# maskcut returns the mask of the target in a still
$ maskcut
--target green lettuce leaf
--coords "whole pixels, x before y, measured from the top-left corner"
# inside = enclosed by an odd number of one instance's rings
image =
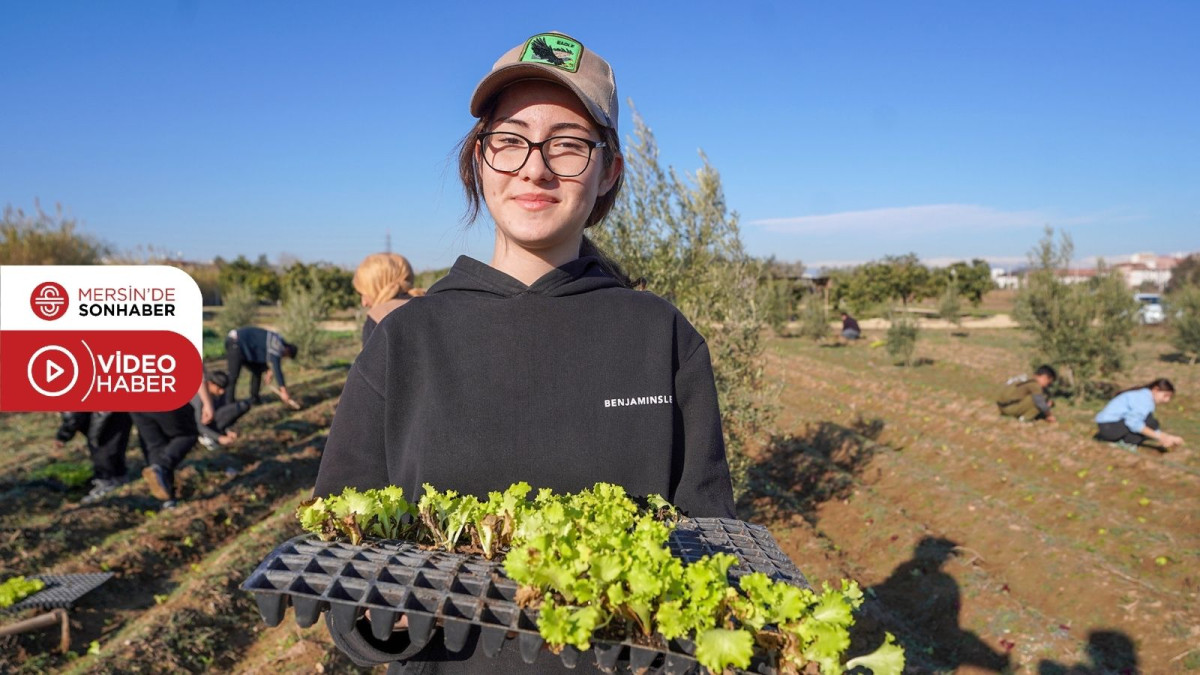
[[[696,639],[696,650],[695,655],[699,663],[715,673],[719,673],[729,666],[745,669],[749,667],[753,655],[754,637],[750,631],[713,628],[699,633]]]

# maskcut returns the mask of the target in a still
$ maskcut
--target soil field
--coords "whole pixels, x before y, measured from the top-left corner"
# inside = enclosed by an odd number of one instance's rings
[[[903,369],[868,344],[875,335],[868,329],[868,339],[849,347],[822,346],[795,339],[771,341],[768,370],[780,385],[775,435],[758,452],[751,494],[740,504],[743,518],[766,524],[812,582],[852,576],[869,591],[852,649],[869,650],[885,628],[905,642],[912,672],[1165,673],[1200,669],[1200,453],[1200,369],[1176,361],[1160,333],[1147,332],[1137,339],[1137,365],[1119,386],[1165,376],[1174,380],[1180,395],[1157,413],[1166,428],[1189,439],[1191,446],[1163,455],[1148,449],[1132,453],[1090,440],[1095,403],[1058,402],[1059,425],[1029,425],[999,418],[989,400],[998,383],[1028,366],[1019,331],[1008,330],[928,331],[918,346],[921,366]],[[299,532],[292,512],[311,490],[327,431],[350,363],[357,351],[357,336],[344,334],[324,362],[308,368],[288,363],[289,388],[305,406],[294,412],[270,397],[238,424],[243,437],[235,447],[213,451],[196,446],[178,474],[183,500],[178,508],[163,512],[138,479],[95,506],[79,504],[86,490],[36,476],[51,463],[87,460],[80,437],[60,449],[52,441],[57,415],[0,414],[0,575],[113,571],[115,576],[72,609],[70,654],[57,653],[58,631],[49,630],[0,639],[0,673],[359,672],[333,648],[323,624],[301,630],[290,616],[275,629],[262,624],[251,597],[236,588],[270,549]],[[138,476],[143,463],[131,442],[130,475]],[[34,614],[0,614],[0,626]]]

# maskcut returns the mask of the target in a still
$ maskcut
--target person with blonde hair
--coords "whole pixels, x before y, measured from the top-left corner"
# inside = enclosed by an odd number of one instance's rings
[[[374,329],[389,313],[405,304],[414,297],[424,295],[424,289],[414,288],[414,274],[408,260],[399,254],[387,252],[368,255],[359,265],[353,278],[353,286],[360,295],[362,306],[369,309],[362,331],[362,343],[364,347]]]

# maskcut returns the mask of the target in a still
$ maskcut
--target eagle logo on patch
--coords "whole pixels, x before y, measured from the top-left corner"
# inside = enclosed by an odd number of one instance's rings
[[[529,39],[519,61],[541,63],[559,68],[571,72],[577,71],[584,46],[578,42],[557,34],[541,34]]]

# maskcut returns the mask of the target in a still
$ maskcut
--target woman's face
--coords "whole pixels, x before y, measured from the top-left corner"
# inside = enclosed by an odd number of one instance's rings
[[[1152,395],[1156,404],[1160,405],[1168,403],[1171,400],[1173,392],[1160,389],[1152,389]]]
[[[533,150],[525,165],[515,172],[503,173],[493,169],[480,158],[481,146],[476,144],[476,158],[486,204],[497,228],[497,245],[514,245],[528,251],[549,255],[576,257],[586,221],[599,197],[612,188],[621,170],[620,157],[606,170],[601,149],[592,150],[590,163],[582,174],[568,178],[557,176],[549,170],[538,150]],[[506,87],[498,97],[489,131],[506,131],[518,134],[535,143],[553,136],[567,135],[599,142],[601,138],[586,110],[575,96],[565,88],[545,81],[525,81]]]

